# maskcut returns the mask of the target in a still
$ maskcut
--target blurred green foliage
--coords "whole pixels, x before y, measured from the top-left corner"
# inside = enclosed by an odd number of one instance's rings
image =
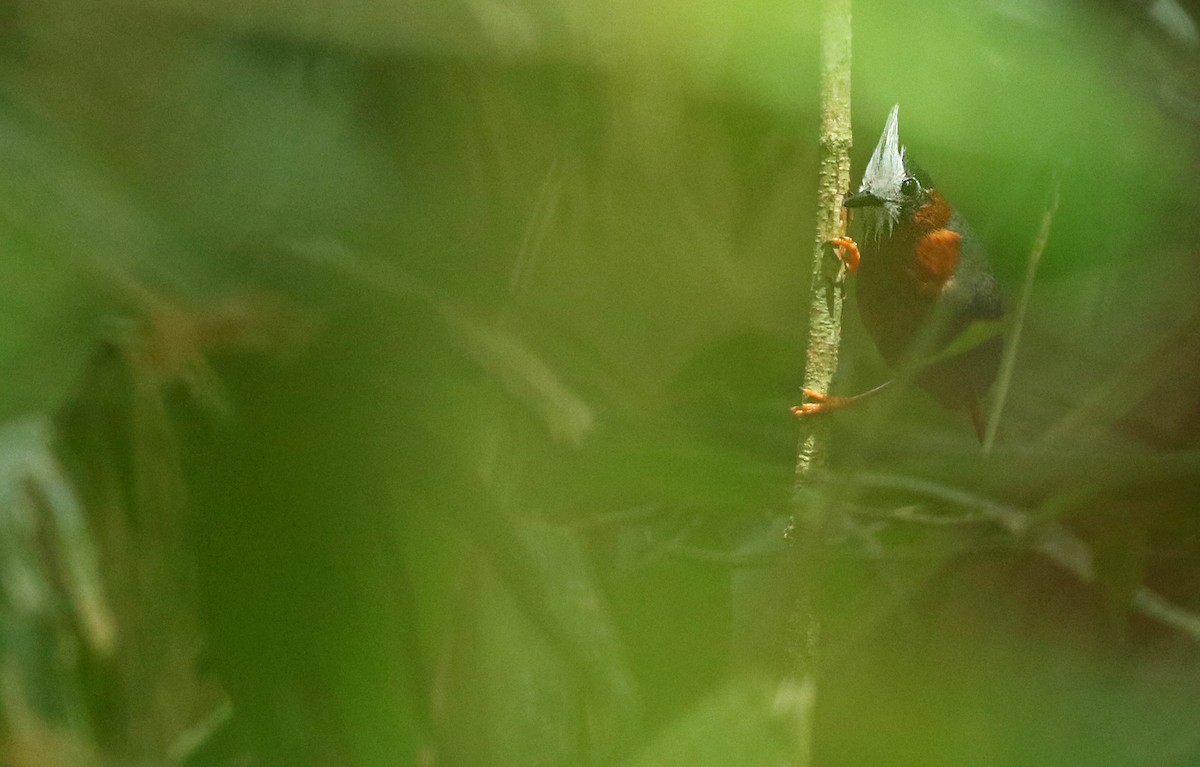
[[[278,765],[781,764],[812,754],[812,764],[1192,764],[1200,753],[1195,690],[1200,577],[1197,283],[1197,52],[1184,14],[1157,21],[1136,8],[1098,2],[857,2],[854,29],[855,179],[893,102],[901,103],[901,139],[982,236],[1007,295],[1016,296],[1055,172],[1064,171],[1061,202],[1037,279],[995,453],[981,456],[968,421],[912,391],[888,395],[835,419],[830,473],[792,497],[796,426],[786,411],[799,397],[817,152],[818,3],[757,2],[734,5],[543,2],[350,3],[11,0],[3,5],[0,135],[0,415],[55,420],[58,449],[86,506],[117,631],[111,653],[90,650],[68,598],[53,620],[2,610],[0,672],[27,661],[15,638],[46,630],[77,652],[63,667],[88,715],[68,720],[38,703],[36,684],[0,674],[5,759],[15,765],[80,763],[52,743],[78,738],[94,760]],[[793,640],[787,624],[798,584],[782,533],[790,512],[826,509],[811,576],[823,627],[816,693],[780,683]],[[857,323],[851,295],[837,389],[858,392],[889,375]],[[42,514],[37,503],[11,503],[1,513]],[[811,721],[795,697],[816,694]]]

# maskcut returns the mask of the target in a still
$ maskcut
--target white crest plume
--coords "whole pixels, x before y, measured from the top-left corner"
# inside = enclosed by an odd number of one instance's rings
[[[859,208],[863,215],[866,234],[878,239],[885,223],[889,234],[900,216],[901,186],[906,176],[904,159],[905,149],[899,145],[898,128],[899,104],[895,104],[889,114],[883,132],[864,173],[858,193],[868,193],[882,201],[882,205]]]

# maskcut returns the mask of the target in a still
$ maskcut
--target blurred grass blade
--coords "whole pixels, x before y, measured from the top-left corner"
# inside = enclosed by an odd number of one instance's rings
[[[1039,263],[1048,241],[1051,227],[1059,206],[1062,179],[1065,173],[1065,166],[1054,175],[1050,200],[1043,217],[1039,234],[1031,251],[1019,301],[1012,317],[1012,331],[1004,349],[997,381],[995,400],[988,417],[982,450],[985,455],[990,454],[994,446],[1000,418],[1004,407],[1015,364],[1015,360],[1028,310]]]
[[[79,499],[51,449],[49,423],[38,417],[11,422],[0,431],[0,525],[4,527],[3,541],[2,584],[7,597],[17,608],[54,619],[53,612],[60,596],[65,596],[91,650],[105,655],[112,652],[116,639],[116,629],[100,574],[98,553],[91,537]],[[66,595],[55,593],[60,585]]]

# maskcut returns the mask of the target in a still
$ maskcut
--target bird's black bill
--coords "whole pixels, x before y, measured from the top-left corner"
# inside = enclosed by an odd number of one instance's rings
[[[869,192],[858,192],[847,197],[844,202],[844,207],[851,208],[875,206],[883,205],[884,200]]]

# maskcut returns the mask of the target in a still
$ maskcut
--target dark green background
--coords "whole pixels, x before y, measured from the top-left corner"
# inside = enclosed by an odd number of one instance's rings
[[[799,400],[816,189],[819,10],[815,3],[297,3],[53,2],[5,2],[0,89],[0,414],[55,418],[58,450],[88,511],[118,638],[111,654],[85,652],[63,697],[85,712],[65,723],[47,706],[38,715],[113,757],[164,760],[166,750],[229,696],[233,718],[192,760],[225,765],[250,752],[264,764],[783,764],[810,737],[814,765],[1190,764],[1200,757],[1195,637],[1148,618],[1132,601],[1143,586],[1185,609],[1200,610],[1197,238],[1198,45],[1186,15],[1157,25],[1143,9],[1099,2],[858,2],[854,9],[854,181],[897,101],[902,142],[982,236],[1012,306],[1058,172],[1062,198],[1034,284],[995,452],[982,456],[967,419],[911,391],[836,417],[829,481],[792,498],[797,426],[786,411]],[[790,512],[819,509],[827,520],[809,578],[822,622],[815,715],[806,735],[779,701],[798,574],[787,565],[782,532]],[[889,375],[857,322],[851,295],[837,391],[865,390]],[[1068,534],[1093,567],[1080,579],[1037,551],[1047,534]],[[189,331],[233,314],[232,343]],[[1029,520],[1022,535],[995,522],[995,510]]]

